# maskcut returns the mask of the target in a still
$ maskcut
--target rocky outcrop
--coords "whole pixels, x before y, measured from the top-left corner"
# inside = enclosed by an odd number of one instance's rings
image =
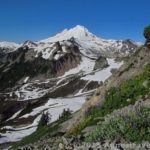
[[[96,60],[95,64],[94,69],[95,70],[99,69],[100,70],[104,68],[108,67],[108,62],[106,58],[101,56]]]
[[[29,42],[25,42],[25,44],[17,50],[13,52],[7,53],[3,53],[0,57],[0,80],[1,84],[0,89],[5,89],[5,88],[14,86],[14,84],[23,78],[27,76],[29,76],[31,80],[32,78],[40,75],[41,76],[49,78],[58,76],[62,75],[67,71],[73,68],[74,68],[80,63],[81,59],[80,53],[78,47],[77,47],[70,41],[64,41],[63,44],[58,42],[54,43],[53,47],[56,49],[51,49],[51,53],[50,54],[49,59],[47,59],[43,58],[42,54],[39,53],[37,57],[36,56],[35,58],[36,52],[31,48],[37,46],[33,43]],[[66,44],[68,44],[69,42],[70,46]],[[65,52],[63,51],[66,50]]]

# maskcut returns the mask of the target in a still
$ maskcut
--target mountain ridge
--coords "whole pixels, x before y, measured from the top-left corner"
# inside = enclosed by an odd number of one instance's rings
[[[86,27],[79,25],[69,29],[66,29],[59,33],[46,39],[38,41],[38,42],[31,41],[27,41],[20,45],[16,44],[16,47],[13,48],[15,51],[18,47],[27,46],[30,48],[34,48],[37,53],[42,52],[43,54],[43,49],[47,47],[53,43],[58,42],[62,42],[65,40],[69,40],[73,38],[75,38],[74,39],[80,48],[84,55],[92,55],[92,53],[95,53],[93,57],[97,57],[95,56],[99,53],[101,53],[101,55],[115,55],[115,53],[120,53],[120,54],[122,58],[124,54],[125,56],[125,57],[131,53],[134,53],[134,49],[140,45],[140,43],[130,40],[107,40],[97,36],[90,32],[89,31]],[[9,49],[12,43],[7,43],[6,42],[5,47],[0,46],[3,48],[5,48]],[[10,51],[11,53],[12,49],[12,47]],[[8,50],[5,52],[9,52]]]

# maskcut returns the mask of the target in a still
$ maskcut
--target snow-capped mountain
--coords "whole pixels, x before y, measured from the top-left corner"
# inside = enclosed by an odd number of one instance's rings
[[[78,43],[79,46],[82,53],[89,56],[90,55],[94,56],[96,57],[100,52],[102,55],[106,55],[109,56],[113,54],[119,54],[119,56],[126,56],[130,54],[131,53],[133,53],[139,44],[131,40],[107,40],[99,37],[95,35],[88,31],[88,29],[83,26],[78,25],[73,28],[70,29],[66,29],[63,31],[50,38],[39,41],[40,44],[40,42],[45,43],[51,43],[59,41],[67,40],[73,38],[75,39],[76,43]]]
[[[15,43],[9,42],[0,42],[0,47],[1,51],[6,52],[6,53],[14,51],[21,46],[23,47],[27,47],[34,50],[34,52],[36,52],[35,56],[37,57],[39,53],[42,53],[43,58],[47,59],[51,58],[51,54],[49,54],[54,52],[52,51],[56,51],[54,46],[52,45],[56,45],[53,43],[59,42],[61,46],[62,45],[68,45],[66,44],[62,44],[65,42],[64,41],[72,39],[76,45],[80,50],[81,53],[86,56],[93,58],[98,58],[100,55],[108,57],[125,57],[135,52],[135,50],[139,45],[139,43],[137,43],[131,40],[107,40],[99,37],[95,35],[88,31],[88,29],[83,26],[78,25],[73,28],[69,29],[66,29],[52,37],[36,42],[30,41],[28,41],[24,42],[26,43],[20,44],[21,45]],[[57,57],[59,57],[58,54]]]
[[[91,40],[97,38],[96,36],[88,31],[88,29],[83,26],[78,25],[76,26],[75,27],[70,29],[66,29],[63,31],[59,33],[54,36],[47,39],[42,40],[39,42],[46,42],[44,43],[51,42],[55,42],[60,41],[67,40],[73,37],[77,39],[84,40]]]
[[[13,42],[9,42],[3,41],[4,42],[0,42],[0,53],[1,51],[6,52],[10,52],[16,50],[18,48],[19,48],[20,45],[18,44]]]
[[[120,58],[128,56],[136,51],[136,49],[139,45],[137,43],[130,40],[107,40],[100,38],[88,31],[85,27],[78,25],[70,29],[66,29],[63,31],[50,38],[36,42],[31,41],[27,41],[20,45],[14,43],[4,42],[0,42],[0,55],[1,73],[0,79],[1,85],[0,89],[7,88],[10,86],[12,86],[21,79],[23,78],[24,74],[34,77],[39,75],[44,77],[45,76],[53,77],[60,76],[64,74],[71,69],[77,68],[79,64],[81,66],[79,70],[75,69],[75,73],[86,70],[84,73],[88,73],[96,69],[100,69],[108,65],[106,58],[112,58],[114,59],[120,57]],[[18,72],[12,72],[15,68]],[[15,80],[9,79],[14,76]],[[19,69],[20,66],[22,66],[22,70]],[[91,64],[93,64],[90,69]]]

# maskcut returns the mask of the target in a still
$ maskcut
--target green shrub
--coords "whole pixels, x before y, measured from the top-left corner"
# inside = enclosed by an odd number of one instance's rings
[[[98,126],[96,130],[86,137],[85,141],[88,142],[94,142],[104,140],[112,140],[110,141],[117,140],[124,140],[127,142],[135,142],[140,143],[143,141],[150,141],[150,109],[141,107],[139,110],[137,110],[135,114],[128,114],[130,115],[114,118],[110,121],[106,123],[104,123]]]
[[[144,36],[146,39],[146,43],[149,42],[150,42],[150,25],[146,27],[145,26],[144,32]]]
[[[80,132],[81,134],[81,132],[87,125],[87,123],[88,125],[90,121],[91,123],[91,116],[88,117],[83,119],[83,120],[76,124],[72,126],[72,127],[67,133],[68,136],[72,135],[70,136],[74,135],[78,135]]]
[[[106,92],[104,104],[103,105],[101,109],[100,107],[101,114],[104,116],[109,113],[110,113],[116,109],[120,109],[121,108],[129,105],[130,104],[134,104],[138,97],[144,95],[149,92],[150,88],[150,85],[149,83],[147,87],[143,86],[143,82],[146,81],[148,81],[150,83],[150,67],[148,64],[145,68],[145,69],[144,73],[134,77],[128,80],[123,82],[119,87],[113,87],[111,88]]]

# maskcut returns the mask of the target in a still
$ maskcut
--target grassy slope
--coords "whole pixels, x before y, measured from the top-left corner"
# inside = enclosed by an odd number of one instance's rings
[[[113,86],[115,87],[110,86],[110,87],[105,93],[104,99],[104,103],[102,105],[98,106],[91,107],[86,114],[86,115],[80,122],[76,124],[71,128],[67,134],[70,135],[74,135],[81,134],[81,132],[84,128],[88,126],[97,124],[97,122],[102,121],[103,121],[103,118],[108,114],[109,114],[115,110],[120,109],[126,106],[128,106],[135,103],[138,99],[139,96],[142,96],[141,97],[148,93],[150,90],[150,65],[146,65],[144,68],[143,72],[138,75],[131,76],[128,80],[123,81],[117,86]],[[142,50],[146,47],[141,47],[134,56],[135,59],[132,58],[135,63],[139,65],[144,65],[144,64],[140,62],[147,62],[148,59],[149,61],[149,54],[147,54],[147,50],[149,51],[148,49]],[[124,72],[125,72],[129,71],[131,67],[134,67],[134,64],[130,63],[127,67],[129,69],[125,70],[125,69],[121,71],[123,76]],[[138,68],[138,71],[139,69],[141,73],[142,68]],[[100,97],[98,96],[100,95],[96,94],[97,97]],[[145,56],[146,54],[147,58]],[[129,65],[132,64],[132,66]],[[131,69],[130,73],[132,71]],[[139,61],[138,63],[136,62]],[[144,83],[145,81],[145,85]]]

